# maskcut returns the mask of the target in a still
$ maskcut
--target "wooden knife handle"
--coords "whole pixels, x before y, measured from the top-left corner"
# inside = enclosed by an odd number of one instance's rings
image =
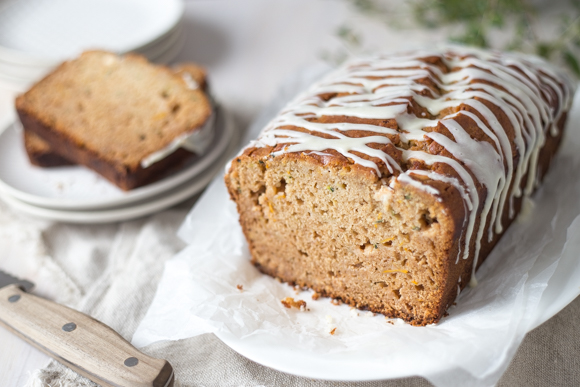
[[[173,386],[174,378],[172,366],[167,361],[150,357],[140,352],[111,328],[85,314],[36,296],[24,292],[16,285],[10,285],[0,289],[0,324],[50,356],[82,375],[103,386],[166,387]]]

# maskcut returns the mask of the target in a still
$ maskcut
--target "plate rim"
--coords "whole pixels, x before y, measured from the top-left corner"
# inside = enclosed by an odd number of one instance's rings
[[[156,56],[147,57],[150,61],[155,63],[160,64],[166,65],[175,59],[181,52],[186,42],[186,35],[184,31],[182,31],[173,43],[162,49],[160,53]]]
[[[165,65],[173,60],[181,51],[185,43],[185,28],[181,25],[177,25],[173,32],[169,35],[160,37],[155,45],[148,45],[148,49],[139,47],[128,51],[124,51],[118,54],[123,55],[134,53],[146,57],[150,62]],[[8,82],[16,83],[25,89],[46,76],[63,61],[57,62],[51,65],[24,65],[7,61],[0,55],[0,78]]]
[[[220,136],[216,142],[216,146],[202,156],[190,166],[183,169],[159,181],[130,191],[121,197],[99,201],[89,200],[76,200],[60,198],[47,198],[22,191],[12,186],[0,178],[0,192],[5,193],[18,200],[35,206],[52,209],[67,210],[92,210],[117,207],[147,199],[172,189],[200,174],[219,158],[222,153],[227,149],[229,143],[228,139],[235,133],[235,129],[227,112],[216,103],[215,111],[216,119],[214,126],[216,130],[216,136]],[[8,130],[14,130],[17,119],[8,123],[6,127],[0,131],[0,141]],[[221,133],[217,130],[221,126]]]
[[[176,47],[183,38],[181,37],[185,35],[185,27],[181,24],[177,26],[174,32],[171,34],[158,41],[158,44],[148,46],[147,48],[138,48],[122,53],[122,55],[126,53],[136,53],[145,57],[152,61],[157,57],[168,51],[172,47]]]
[[[154,39],[139,46],[136,46],[128,50],[122,51],[121,54],[125,54],[131,52],[140,52],[138,53],[146,52],[159,46],[166,46],[170,45],[166,42],[175,40],[174,36],[184,34],[185,32],[185,7],[182,5],[182,9],[174,24],[169,28],[165,32]],[[178,0],[177,1],[183,4],[183,1]]]
[[[138,218],[164,209],[178,203],[199,192],[204,188],[214,175],[208,172],[207,174],[192,179],[192,184],[186,182],[182,188],[174,191],[167,195],[162,195],[149,201],[138,203],[134,205],[115,209],[109,209],[93,211],[69,211],[38,207],[18,200],[8,195],[2,195],[0,198],[7,204],[18,211],[37,218],[67,223],[84,224],[95,224],[110,223]]]

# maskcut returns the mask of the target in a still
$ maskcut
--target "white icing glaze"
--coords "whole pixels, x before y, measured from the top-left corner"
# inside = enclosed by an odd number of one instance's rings
[[[174,139],[169,145],[162,149],[151,154],[143,159],[140,164],[142,168],[146,168],[163,159],[175,151],[179,148],[183,148],[198,155],[203,154],[213,139],[214,133],[213,129],[215,118],[213,113],[203,126],[192,133],[186,133]]]
[[[345,65],[327,76],[293,101],[265,128],[258,140],[251,143],[249,147],[286,145],[271,154],[275,157],[289,152],[306,152],[319,153],[332,149],[356,163],[375,171],[381,178],[381,162],[393,176],[389,185],[392,189],[398,184],[409,185],[438,197],[439,191],[427,183],[431,181],[440,181],[455,187],[463,200],[466,217],[464,221],[457,260],[469,257],[471,240],[475,238],[473,270],[470,285],[476,285],[475,270],[486,230],[488,241],[503,230],[502,215],[507,204],[510,218],[515,215],[514,198],[530,195],[537,183],[537,168],[539,152],[545,143],[547,134],[558,135],[557,122],[571,104],[573,92],[567,77],[539,59],[519,54],[503,54],[462,47],[453,47],[442,51],[425,51],[368,59],[358,59]],[[405,170],[383,150],[373,148],[368,144],[392,144],[391,139],[397,134],[402,144],[432,139],[454,157],[431,154],[422,150],[407,150],[408,146],[399,146],[404,164],[412,159],[423,161],[426,166],[443,163],[454,169],[458,179],[429,170]],[[312,122],[322,116],[349,117],[386,121],[396,120],[399,130],[375,124]],[[460,123],[468,121],[476,125],[485,141],[472,138]],[[408,108],[413,103],[425,108],[435,119],[429,119],[424,113],[419,117],[409,113]],[[422,58],[439,57],[450,71],[445,71]],[[362,137],[349,137],[351,130],[373,132]],[[444,126],[451,136],[424,129]],[[500,122],[506,120],[511,124],[513,135],[508,135]],[[436,85],[435,89],[416,81],[426,78]],[[483,185],[485,196],[480,204],[478,189]],[[482,213],[477,225],[477,213]],[[421,176],[424,180],[416,179],[413,175]],[[372,159],[362,158],[361,153]]]
[[[522,203],[522,207],[518,216],[517,221],[520,223],[525,223],[530,219],[531,215],[532,214],[535,207],[535,203],[534,202],[531,198],[527,197],[525,197]]]
[[[182,75],[182,78],[186,84],[188,88],[194,90],[199,88],[199,85],[191,75],[190,73],[186,72],[185,71]]]
[[[428,185],[424,184],[419,181],[412,178],[411,178],[409,174],[401,173],[398,177],[397,181],[402,182],[420,189],[432,195],[438,196],[440,193],[438,190]],[[391,182],[393,183],[396,181],[394,180]]]

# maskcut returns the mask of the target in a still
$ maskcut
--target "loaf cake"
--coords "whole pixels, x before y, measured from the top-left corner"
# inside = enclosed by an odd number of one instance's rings
[[[241,224],[255,266],[264,273],[294,285],[310,288],[319,294],[419,326],[438,322],[466,284],[476,285],[475,272],[519,212],[524,198],[533,193],[558,147],[573,93],[569,78],[535,57],[455,47],[442,50],[420,51],[355,60],[339,68],[298,96],[232,162],[224,179],[231,197],[236,202]]]
[[[66,154],[61,155],[51,148],[49,144],[37,135],[29,130],[23,130],[23,139],[26,152],[31,164],[41,167],[56,167],[73,165],[75,164],[66,158]],[[186,63],[175,66],[172,71],[177,75],[182,77],[191,88],[199,88],[207,94],[208,83],[207,82],[207,75],[205,69],[193,63]]]
[[[143,57],[131,54],[122,56],[102,51],[84,52],[78,59],[63,63],[50,74],[16,99],[16,109],[25,131],[34,134],[47,143],[48,149],[72,163],[81,164],[94,170],[121,188],[127,190],[153,182],[179,167],[210,143],[212,132],[211,123],[212,111],[210,101],[192,75],[183,68],[176,73],[166,67],[152,65]]]

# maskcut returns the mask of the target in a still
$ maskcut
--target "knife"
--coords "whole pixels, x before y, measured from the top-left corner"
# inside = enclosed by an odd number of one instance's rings
[[[105,387],[120,386],[143,387],[172,387],[174,383],[174,374],[172,366],[165,360],[153,358],[140,352],[111,328],[83,313],[28,293],[35,286],[31,282],[18,279],[0,271],[0,325],[4,327],[48,355],[80,374]]]

